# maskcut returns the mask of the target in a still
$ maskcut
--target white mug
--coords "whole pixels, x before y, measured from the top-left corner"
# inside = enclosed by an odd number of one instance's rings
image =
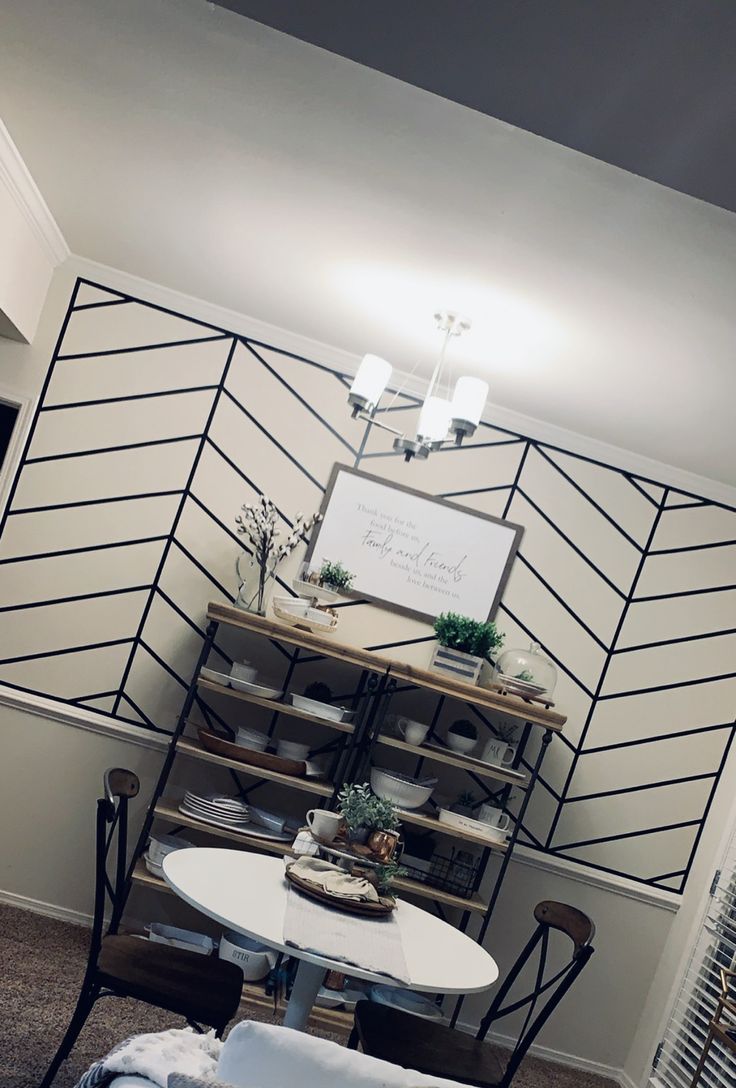
[[[425,739],[429,731],[429,725],[400,716],[397,720],[397,726],[400,732],[407,742],[414,745],[421,745]]]
[[[511,822],[508,813],[503,812],[495,806],[488,804],[483,804],[480,808],[476,818],[481,822],[495,827],[502,831],[508,830]]]
[[[487,741],[481,758],[483,762],[504,766],[511,766],[515,757],[515,747],[497,738],[492,738]]]
[[[308,826],[318,838],[326,842],[332,842],[335,838],[339,830],[342,823],[342,816],[338,813],[322,809],[312,809],[307,812],[306,817],[306,821]]]

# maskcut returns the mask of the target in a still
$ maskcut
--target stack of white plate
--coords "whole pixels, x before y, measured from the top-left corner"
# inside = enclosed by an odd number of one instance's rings
[[[250,822],[250,818],[248,806],[237,798],[216,794],[199,795],[187,789],[179,809],[188,814],[202,819],[207,818],[209,822],[215,822],[224,826],[244,826]]]
[[[291,841],[295,833],[285,830],[285,821],[263,810],[259,810],[252,814],[248,805],[236,798],[218,794],[199,795],[191,791],[187,790],[179,807],[179,811],[204,823],[235,831],[241,831],[252,837],[280,841]]]

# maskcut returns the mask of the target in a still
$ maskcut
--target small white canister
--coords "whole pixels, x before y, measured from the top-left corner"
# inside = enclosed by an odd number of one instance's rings
[[[258,942],[248,937],[232,931],[226,931],[221,937],[219,947],[219,957],[232,963],[241,968],[245,981],[256,981],[264,979],[276,962],[277,954]]]

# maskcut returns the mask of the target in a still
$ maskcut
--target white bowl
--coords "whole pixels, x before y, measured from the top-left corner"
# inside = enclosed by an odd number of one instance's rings
[[[478,742],[478,738],[470,738],[450,732],[446,733],[446,743],[453,751],[467,755],[475,748]]]
[[[233,963],[242,969],[245,981],[256,981],[264,978],[269,972],[272,966],[270,952],[265,946],[250,938],[232,931],[228,931],[220,938],[219,957]]]
[[[291,698],[292,704],[297,708],[327,720],[338,721],[342,721],[345,714],[345,708],[335,706],[318,701],[310,699],[304,696],[292,693]]]
[[[283,758],[298,761],[306,761],[308,757],[310,749],[310,745],[286,740],[279,740],[277,744],[277,755]]]
[[[414,779],[389,770],[375,767],[371,770],[370,782],[371,788],[378,797],[390,801],[401,809],[411,810],[419,808],[428,801],[434,789],[433,785],[421,785]]]
[[[193,847],[192,843],[186,839],[178,836],[161,834],[151,837],[148,850],[148,856],[152,863],[160,866],[164,858],[170,853],[179,849]]]
[[[241,727],[238,731],[234,742],[239,745],[253,750],[262,752],[266,749],[269,739],[267,735],[258,731],[247,728]]]

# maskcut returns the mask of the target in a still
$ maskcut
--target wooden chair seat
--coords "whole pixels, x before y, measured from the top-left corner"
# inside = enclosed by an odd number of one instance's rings
[[[426,1075],[453,1079],[482,1088],[496,1086],[503,1080],[504,1069],[489,1045],[470,1036],[440,1024],[432,1023],[411,1014],[361,999],[355,1009],[355,1025],[363,1050],[374,1057],[421,1072]]]
[[[243,979],[242,971],[235,964],[193,952],[147,941],[135,936],[116,935],[103,938],[98,961],[98,976],[101,986],[165,1009],[198,1023],[224,1025],[233,1017],[239,1005]]]

